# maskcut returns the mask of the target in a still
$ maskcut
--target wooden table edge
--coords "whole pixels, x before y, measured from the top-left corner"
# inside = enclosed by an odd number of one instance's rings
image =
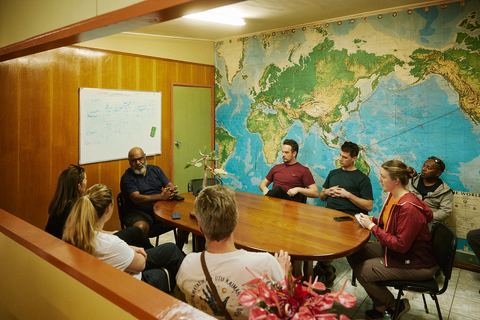
[[[337,259],[341,258],[346,257],[356,252],[362,248],[370,239],[370,232],[367,232],[364,240],[355,247],[345,251],[329,255],[312,255],[290,254],[292,260],[301,261],[324,261]],[[159,215],[155,212],[155,216],[161,221],[171,226],[185,230],[194,234],[198,236],[204,236],[197,227],[193,228],[180,223],[180,220],[184,220],[188,219],[196,225],[198,220],[191,218],[189,214],[184,212],[180,212],[181,219],[173,219],[169,216],[165,218]],[[276,252],[271,252],[266,250],[249,246],[244,246],[236,242],[235,243],[235,247],[238,249],[243,249],[250,252],[265,252],[269,253],[273,255]],[[160,201],[155,204],[155,207],[157,204],[161,205]],[[183,202],[186,200],[176,201],[177,202]],[[360,225],[359,228],[363,228]]]

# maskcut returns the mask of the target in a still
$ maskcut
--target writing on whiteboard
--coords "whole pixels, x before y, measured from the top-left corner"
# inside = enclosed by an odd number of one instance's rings
[[[136,91],[80,88],[79,92],[80,100],[80,156],[79,163],[83,164],[121,159],[126,159],[129,149],[135,146],[140,146],[148,155],[161,153],[161,135],[150,136],[152,126],[161,129],[161,92]]]

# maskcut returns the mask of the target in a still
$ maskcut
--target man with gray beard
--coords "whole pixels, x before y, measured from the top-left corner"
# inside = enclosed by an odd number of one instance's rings
[[[178,192],[177,187],[167,178],[162,169],[154,165],[148,165],[145,153],[140,147],[133,147],[128,154],[128,159],[130,164],[130,168],[126,170],[121,179],[120,185],[122,194],[125,201],[125,207],[127,214],[124,220],[125,226],[138,226],[145,234],[148,238],[150,228],[154,225],[154,229],[159,231],[158,234],[162,233],[162,228],[166,232],[175,228],[165,225],[155,217],[153,209],[154,204],[158,201],[164,201],[171,200]],[[177,245],[181,250],[185,239],[182,234],[177,241]],[[183,238],[182,243],[180,238]]]

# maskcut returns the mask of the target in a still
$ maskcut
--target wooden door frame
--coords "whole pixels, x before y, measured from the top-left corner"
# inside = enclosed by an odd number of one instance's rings
[[[171,152],[170,171],[172,175],[171,180],[174,180],[174,127],[174,87],[177,86],[201,88],[210,88],[211,96],[211,150],[214,150],[215,146],[215,91],[214,85],[207,85],[187,83],[171,82],[170,91],[170,121],[171,137],[170,141],[171,147]]]

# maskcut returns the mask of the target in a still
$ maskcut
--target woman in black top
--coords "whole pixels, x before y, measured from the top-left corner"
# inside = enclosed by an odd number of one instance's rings
[[[87,181],[87,176],[84,168],[75,165],[71,165],[62,172],[58,180],[56,191],[48,209],[49,217],[45,230],[49,233],[62,240],[64,226],[76,199],[80,197],[85,193]]]
[[[54,197],[50,203],[48,211],[50,215],[46,226],[45,231],[62,240],[65,224],[76,200],[84,195],[87,183],[87,176],[84,168],[76,165],[71,165],[62,172],[58,180],[56,191]],[[126,242],[130,245],[136,246],[148,249],[153,247],[148,239],[139,227],[130,227],[113,233],[115,235]],[[110,233],[105,231],[103,232]]]

